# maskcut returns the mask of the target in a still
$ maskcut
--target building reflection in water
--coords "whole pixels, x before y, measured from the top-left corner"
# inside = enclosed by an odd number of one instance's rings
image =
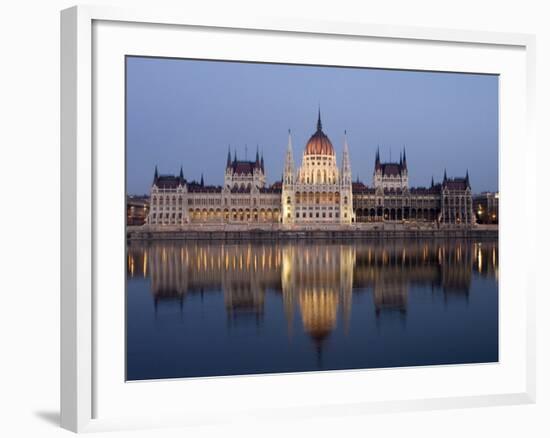
[[[371,293],[375,318],[383,312],[396,312],[406,318],[409,288],[416,286],[430,286],[434,293],[443,293],[444,299],[468,299],[472,275],[490,276],[498,281],[498,242],[433,241],[388,241],[352,243],[338,242],[297,242],[242,243],[202,242],[129,242],[127,263],[128,277],[149,277],[155,306],[162,301],[179,300],[182,306],[189,295],[222,293],[229,324],[252,321],[261,326],[265,310],[266,294],[272,294],[283,302],[288,332],[291,337],[296,317],[311,339],[320,355],[323,343],[340,324],[345,334],[350,324],[353,294]]]

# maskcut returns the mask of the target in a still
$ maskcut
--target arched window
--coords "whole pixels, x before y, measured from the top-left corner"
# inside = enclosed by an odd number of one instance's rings
[[[291,198],[289,195],[287,198],[287,204],[291,204]]]

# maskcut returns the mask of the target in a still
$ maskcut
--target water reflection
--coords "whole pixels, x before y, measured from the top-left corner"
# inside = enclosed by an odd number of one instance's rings
[[[129,243],[127,267],[129,279],[141,277],[150,279],[150,292],[157,313],[159,303],[177,300],[184,307],[187,296],[222,293],[228,324],[252,320],[258,325],[262,324],[266,303],[266,295],[271,294],[283,304],[287,335],[292,336],[294,318],[298,316],[303,329],[318,348],[341,321],[344,333],[348,330],[352,313],[353,295],[371,293],[375,314],[378,319],[383,313],[394,312],[406,318],[411,287],[419,287],[443,294],[444,301],[451,299],[468,300],[473,273],[498,281],[498,242],[438,241],[408,241],[357,243],[328,242],[268,243],[244,243],[168,242]]]

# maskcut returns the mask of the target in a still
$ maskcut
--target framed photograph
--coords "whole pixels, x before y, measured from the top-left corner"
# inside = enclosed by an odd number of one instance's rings
[[[534,37],[525,35],[299,20],[197,17],[190,13],[75,7],[61,12],[62,156],[61,424],[69,430],[82,431],[202,424],[250,418],[269,419],[534,402],[534,274],[526,256],[536,244],[535,206],[535,175],[528,163],[533,151]]]

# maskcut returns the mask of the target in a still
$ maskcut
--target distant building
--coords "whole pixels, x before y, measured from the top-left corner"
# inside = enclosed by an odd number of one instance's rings
[[[145,224],[149,213],[149,196],[128,196],[126,201],[127,215],[127,225],[140,226]]]
[[[226,161],[223,186],[206,185],[202,176],[200,181],[189,181],[183,176],[183,167],[178,175],[161,175],[155,170],[150,196],[150,209],[146,223],[155,227],[178,226],[188,224],[282,224],[288,226],[313,225],[349,225],[353,223],[374,222],[430,222],[442,226],[472,226],[475,222],[472,194],[468,172],[465,177],[448,178],[445,170],[443,181],[436,184],[432,178],[430,187],[409,187],[408,165],[405,148],[400,155],[399,162],[381,162],[380,151],[376,151],[372,183],[370,187],[360,181],[352,182],[351,162],[346,134],[344,132],[342,162],[339,168],[332,143],[323,130],[319,111],[316,130],[305,146],[300,167],[295,169],[293,157],[292,139],[289,131],[283,178],[271,185],[267,184],[263,156],[257,150],[255,160],[238,160],[236,151],[233,156],[228,152]],[[489,210],[488,197],[485,204]]]
[[[499,214],[499,192],[484,192],[474,196],[473,200],[474,206],[474,210],[477,222],[481,224],[498,224]]]

